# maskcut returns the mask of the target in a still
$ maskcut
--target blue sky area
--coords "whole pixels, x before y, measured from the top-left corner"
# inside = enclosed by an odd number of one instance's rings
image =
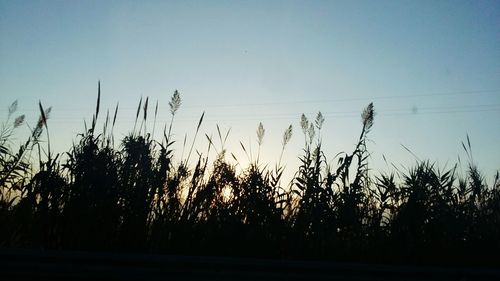
[[[299,122],[302,112],[312,118],[321,110],[326,118],[322,136],[326,153],[330,160],[340,151],[351,151],[361,130],[360,111],[373,100],[377,113],[368,148],[372,152],[371,167],[379,171],[391,170],[383,161],[383,155],[397,166],[412,166],[416,159],[400,145],[408,146],[418,158],[434,161],[441,167],[451,168],[459,157],[466,159],[461,143],[469,133],[475,160],[490,182],[495,171],[500,168],[500,1],[6,1],[0,0],[0,114],[7,116],[7,106],[14,100],[19,100],[19,113],[26,113],[28,124],[36,123],[39,99],[46,107],[53,106],[49,127],[55,152],[67,151],[83,127],[83,119],[89,121],[94,111],[98,79],[102,85],[102,108],[113,108],[119,100],[117,137],[125,136],[132,129],[137,105],[141,96],[159,101],[159,124],[169,122],[168,101],[175,88],[181,92],[183,102],[173,130],[181,144],[185,134],[191,139],[201,112],[207,112],[201,132],[216,135],[216,124],[231,131],[226,148],[246,162],[238,142],[257,148],[255,131],[260,121],[266,129],[261,161],[273,165],[279,156],[282,134],[289,123],[294,125],[294,135],[285,156],[290,173],[296,168],[303,143]],[[202,133],[196,146],[203,150],[208,143]],[[28,128],[24,127],[17,136],[19,144]]]

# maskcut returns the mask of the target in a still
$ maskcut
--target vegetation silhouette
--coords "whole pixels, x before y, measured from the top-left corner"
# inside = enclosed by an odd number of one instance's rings
[[[257,131],[259,151],[254,158],[241,142],[241,147],[252,161],[242,172],[237,172],[236,166],[227,160],[225,145],[229,132],[222,132],[217,125],[218,140],[205,134],[209,145],[205,155],[198,152],[194,162],[190,159],[204,116],[199,119],[194,138],[185,158],[174,160],[172,128],[175,115],[181,106],[180,93],[175,91],[169,104],[171,116],[170,124],[164,126],[160,140],[154,138],[158,108],[156,102],[153,129],[147,130],[149,99],[140,99],[133,131],[116,145],[113,133],[119,107],[115,108],[113,117],[107,112],[102,131],[97,133],[101,91],[99,82],[96,109],[90,126],[81,133],[63,161],[59,154],[51,154],[48,123],[51,108],[45,109],[39,103],[40,117],[27,140],[14,152],[10,140],[15,130],[24,123],[24,114],[12,119],[17,109],[17,101],[9,107],[7,119],[0,132],[0,247],[18,249],[48,249],[151,252],[190,255],[215,255],[338,260],[358,262],[432,264],[499,264],[500,236],[500,180],[497,172],[493,185],[489,187],[473,160],[469,136],[463,146],[468,158],[468,173],[462,177],[457,176],[457,165],[451,169],[442,171],[429,161],[420,161],[411,169],[370,176],[368,166],[367,137],[374,123],[375,112],[372,102],[362,111],[360,136],[353,152],[336,154],[336,167],[329,165],[323,150],[321,133],[324,117],[320,112],[312,122],[303,114],[300,123],[305,143],[299,165],[291,184],[282,184],[284,165],[280,160],[292,135],[292,125],[284,131],[280,159],[273,169],[260,163],[260,149],[265,133],[263,125],[259,124]],[[214,149],[217,154],[216,161],[209,163],[208,154]],[[44,129],[47,136],[46,144],[41,141]]]

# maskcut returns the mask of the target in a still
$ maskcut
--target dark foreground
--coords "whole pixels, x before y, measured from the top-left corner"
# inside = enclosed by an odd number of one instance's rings
[[[236,258],[199,257],[121,254],[73,252],[32,251],[0,251],[0,280],[7,280],[461,280],[500,280],[500,268],[486,268],[407,266],[393,266],[304,261]]]

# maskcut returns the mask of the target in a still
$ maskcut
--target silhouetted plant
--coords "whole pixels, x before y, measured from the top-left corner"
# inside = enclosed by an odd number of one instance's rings
[[[261,151],[266,131],[262,123],[257,126],[257,155],[252,155],[250,147],[240,144],[250,163],[243,168],[235,155],[226,151],[225,146],[230,130],[224,132],[217,126],[220,148],[207,134],[208,147],[205,153],[194,149],[205,114],[200,117],[190,144],[186,135],[180,158],[175,159],[173,127],[175,117],[182,103],[179,92],[175,91],[169,103],[171,118],[160,137],[155,138],[156,125],[159,106],[157,101],[154,108],[153,126],[147,126],[151,113],[149,97],[139,99],[133,130],[119,142],[115,142],[113,133],[119,107],[117,103],[113,116],[107,110],[101,133],[96,132],[100,111],[101,89],[99,81],[96,109],[91,122],[63,158],[51,151],[48,121],[51,108],[46,109],[39,103],[40,117],[27,140],[14,152],[11,140],[14,131],[24,123],[24,115],[13,118],[18,105],[15,101],[9,108],[7,119],[0,131],[0,246],[57,249],[110,250],[127,250],[161,252],[180,254],[243,255],[276,257],[331,258],[346,261],[453,263],[472,263],[491,262],[500,249],[500,182],[498,173],[489,187],[472,157],[472,151],[469,136],[463,146],[468,160],[466,174],[459,176],[456,165],[450,169],[440,169],[428,161],[418,161],[414,167],[372,176],[369,168],[368,135],[373,126],[375,111],[371,102],[363,111],[361,132],[353,151],[349,153],[341,152],[334,157],[335,165],[329,163],[323,149],[322,128],[326,118],[319,112],[312,122],[305,115],[301,115],[300,126],[305,139],[298,169],[290,183],[284,182],[282,178],[286,165],[282,160],[285,148],[292,136],[292,125],[285,130],[278,162],[274,165],[261,163]],[[33,165],[32,152],[38,153],[37,165]],[[212,150],[217,156],[209,163]],[[237,164],[225,158],[230,155]]]

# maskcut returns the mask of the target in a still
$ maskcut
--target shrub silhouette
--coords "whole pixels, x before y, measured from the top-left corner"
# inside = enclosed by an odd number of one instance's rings
[[[396,170],[387,174],[371,175],[368,168],[367,137],[374,124],[375,113],[373,104],[369,104],[361,114],[361,132],[353,152],[336,154],[336,165],[330,165],[323,151],[322,126],[325,119],[320,112],[312,122],[303,114],[300,121],[304,144],[299,166],[290,184],[283,184],[282,177],[284,166],[281,161],[286,146],[292,136],[292,125],[285,130],[278,163],[272,169],[260,162],[260,150],[265,134],[264,126],[260,123],[257,130],[258,151],[256,158],[241,144],[251,162],[239,172],[227,158],[228,153],[224,147],[230,131],[224,133],[217,127],[220,148],[216,148],[215,141],[207,135],[208,149],[205,154],[199,152],[192,162],[194,144],[204,117],[202,113],[186,158],[176,159],[172,131],[175,116],[182,103],[179,92],[175,91],[169,104],[172,119],[159,138],[155,138],[158,102],[154,109],[152,130],[148,130],[149,99],[140,99],[133,130],[116,145],[113,132],[119,109],[117,104],[112,119],[107,111],[101,134],[96,132],[100,108],[100,83],[96,108],[90,127],[86,128],[64,158],[51,153],[48,122],[50,110],[40,106],[40,117],[27,140],[14,153],[9,140],[14,132],[24,121],[24,115],[12,119],[17,107],[16,102],[11,105],[0,135],[0,246],[4,248],[29,248],[156,252],[177,254],[224,255],[294,258],[322,258],[342,261],[377,262],[490,264],[499,262],[493,258],[500,249],[500,184],[498,173],[492,186],[488,187],[472,157],[470,140],[462,144],[468,158],[467,174],[459,176],[456,167],[442,171],[429,161],[418,161],[415,166],[404,171]],[[218,156],[210,164],[208,154],[214,150]],[[37,155],[39,163],[33,163],[32,153]],[[41,141],[45,129],[47,137],[46,143]]]

